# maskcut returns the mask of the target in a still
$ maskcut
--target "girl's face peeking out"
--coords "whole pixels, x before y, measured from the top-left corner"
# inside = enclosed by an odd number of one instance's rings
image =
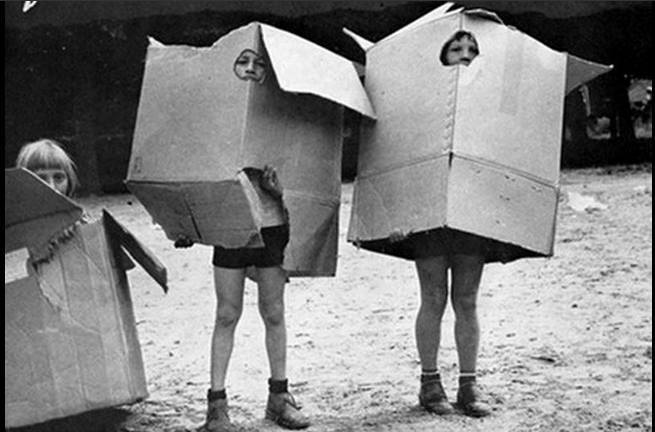
[[[252,80],[261,83],[264,81],[266,74],[266,63],[262,56],[250,49],[246,49],[240,53],[234,64],[234,71],[237,76],[238,77],[243,80]]]
[[[452,40],[446,48],[445,57],[445,65],[457,65],[459,64],[468,66],[479,53],[477,42],[470,37],[465,35],[458,39]]]
[[[63,169],[49,168],[43,168],[41,169],[37,169],[34,171],[36,175],[49,185],[52,188],[64,195],[68,193],[69,183],[68,177],[66,173]]]

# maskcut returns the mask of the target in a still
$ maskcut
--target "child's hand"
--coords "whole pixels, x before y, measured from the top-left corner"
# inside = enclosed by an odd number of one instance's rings
[[[400,229],[394,229],[389,235],[389,240],[391,243],[395,243],[404,240],[408,237],[411,232],[409,233],[404,232]]]
[[[177,248],[188,248],[194,245],[194,242],[186,236],[180,235],[174,243],[174,247]]]
[[[276,172],[274,168],[268,165],[267,164],[264,168],[261,180],[261,187],[265,190],[272,194],[274,197],[279,198],[283,195],[283,189],[280,183]]]

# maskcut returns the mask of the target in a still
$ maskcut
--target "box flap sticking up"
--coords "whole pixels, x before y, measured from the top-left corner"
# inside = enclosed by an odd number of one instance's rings
[[[306,40],[289,33],[261,23],[262,38],[280,86],[284,91],[299,93],[310,93],[343,105],[356,111],[370,118],[375,119],[375,113],[361,84],[354,66],[350,61]]]

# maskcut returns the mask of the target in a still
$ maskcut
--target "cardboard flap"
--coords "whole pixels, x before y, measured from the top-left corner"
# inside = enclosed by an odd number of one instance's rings
[[[567,53],[566,89],[566,94],[570,93],[575,88],[595,78],[612,70],[614,65],[605,65],[585,60]]]
[[[119,245],[129,252],[129,253],[164,290],[164,292],[168,292],[167,283],[167,269],[152,253],[149,249],[142,244],[136,237],[117,221],[107,210],[103,209],[103,221],[106,229],[112,240],[117,240]]]
[[[44,244],[55,234],[72,225],[81,218],[83,212],[82,208],[65,196],[54,190],[30,171],[20,168],[5,169],[5,253],[27,246],[36,246]]]
[[[377,118],[356,71],[353,65],[350,61],[308,41],[284,31],[262,24],[261,29],[262,38],[281,89],[288,92],[303,93],[310,93],[337,103],[354,110],[372,119]]]
[[[363,51],[367,51],[370,47],[374,45],[374,43],[356,34],[350,30],[344,27],[342,30],[345,34],[351,37],[360,47]]]
[[[471,17],[490,20],[498,23],[504,25],[504,23],[496,13],[483,9],[472,9],[463,11],[463,13]]]
[[[147,36],[147,37],[149,44],[149,49],[150,47],[155,48],[163,48],[167,47],[165,45],[154,38],[150,36]]]

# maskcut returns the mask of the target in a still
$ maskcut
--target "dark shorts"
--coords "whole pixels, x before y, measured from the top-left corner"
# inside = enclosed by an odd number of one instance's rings
[[[289,225],[279,225],[281,226],[267,227],[261,229],[262,238],[265,246],[258,248],[239,248],[229,249],[218,246],[214,246],[214,252],[212,262],[214,266],[233,269],[240,268],[245,268],[250,266],[261,267],[273,267],[281,265],[284,259],[284,250],[289,241]]]
[[[443,228],[415,234],[412,238],[415,259],[426,258],[440,256],[450,256],[458,254],[471,255],[485,255],[487,248],[487,239],[473,234],[447,228]]]

